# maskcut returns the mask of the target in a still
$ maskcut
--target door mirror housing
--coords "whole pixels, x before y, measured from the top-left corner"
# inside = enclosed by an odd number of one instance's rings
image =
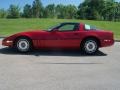
[[[57,32],[59,30],[57,29],[53,29],[52,32]]]

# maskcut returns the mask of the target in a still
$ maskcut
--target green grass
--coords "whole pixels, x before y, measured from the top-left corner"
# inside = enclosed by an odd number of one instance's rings
[[[115,37],[116,39],[120,39],[120,22],[116,22],[104,21],[100,21],[84,20],[78,20],[62,19],[0,19],[0,36],[8,36],[14,34],[18,32],[25,31],[42,29],[48,29],[50,27],[62,22],[80,22],[85,23],[96,26],[97,27],[101,29],[113,31],[115,33]]]

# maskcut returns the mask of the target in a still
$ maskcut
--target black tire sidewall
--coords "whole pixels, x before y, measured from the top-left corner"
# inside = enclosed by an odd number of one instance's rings
[[[22,53],[28,52],[32,50],[32,44],[31,40],[27,38],[21,37],[22,38],[18,38],[15,42],[15,46],[16,50]],[[24,39],[28,41],[29,45],[28,49],[25,51],[20,50],[17,45],[18,43],[21,39]]]
[[[98,45],[98,41],[97,40],[93,38],[89,38],[89,39],[84,40],[82,43],[81,49],[83,53],[90,55],[91,55],[95,54],[98,50],[99,46]],[[86,50],[85,45],[87,41],[92,41],[96,42],[97,47],[95,51],[91,53]]]

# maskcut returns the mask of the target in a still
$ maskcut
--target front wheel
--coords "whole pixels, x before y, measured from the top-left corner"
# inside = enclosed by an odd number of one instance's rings
[[[22,53],[27,52],[31,50],[31,45],[32,47],[31,41],[27,38],[19,38],[18,40],[17,38],[15,45],[16,49],[20,52],[24,52]]]
[[[89,39],[86,39],[82,44],[82,51],[86,53],[87,54],[91,54],[89,55],[94,54],[98,51],[99,45],[98,47],[98,43],[96,39],[91,39],[93,38]]]

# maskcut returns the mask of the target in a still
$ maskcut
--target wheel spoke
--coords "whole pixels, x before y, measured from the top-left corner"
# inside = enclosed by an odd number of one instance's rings
[[[26,39],[19,39],[17,43],[17,47],[19,51],[25,52],[29,50],[30,46],[29,41]]]
[[[85,52],[90,54],[96,52],[96,51],[98,47],[96,41],[92,40],[87,40],[89,41],[86,41],[84,46],[85,50]]]

